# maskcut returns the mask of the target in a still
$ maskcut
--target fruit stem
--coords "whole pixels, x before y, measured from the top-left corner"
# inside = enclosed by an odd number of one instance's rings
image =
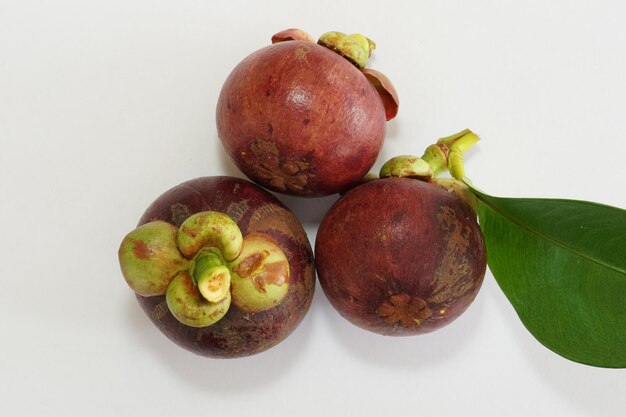
[[[468,129],[450,136],[439,139],[436,143],[426,148],[422,159],[429,163],[433,172],[433,176],[435,177],[448,170],[453,177],[458,180],[462,180],[465,175],[464,170],[464,163],[463,156],[465,151],[479,141],[479,137]]]
[[[432,169],[430,165],[421,158],[410,155],[400,155],[389,160],[381,167],[379,175],[381,178],[390,177],[408,177],[422,179],[426,181],[432,177]]]
[[[441,147],[437,144],[433,144],[427,147],[421,159],[428,163],[430,165],[433,177],[438,177],[439,175],[447,170],[447,155]]]
[[[448,170],[454,179],[461,180],[465,177],[464,164],[464,152],[478,142],[480,138],[468,129],[461,132],[462,135],[458,135],[452,140],[447,143],[450,151],[448,155]]]

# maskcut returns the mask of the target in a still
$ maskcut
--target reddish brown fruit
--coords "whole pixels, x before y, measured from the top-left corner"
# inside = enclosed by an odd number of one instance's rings
[[[482,234],[471,209],[454,196],[438,187],[418,180],[406,178],[388,178],[370,182],[351,190],[334,205],[324,218],[319,228],[316,241],[316,267],[321,285],[328,299],[341,315],[359,327],[384,335],[411,335],[429,332],[441,327],[458,317],[474,299],[482,283],[486,267],[486,254]]]
[[[386,116],[384,105],[376,89],[358,68],[340,55],[323,46],[308,41],[294,40],[274,44],[253,53],[236,66],[225,82],[218,100],[216,117],[218,134],[226,151],[238,167],[252,180],[274,191],[303,196],[316,196],[329,195],[345,189],[362,178],[375,162],[384,140]]]
[[[177,320],[168,309],[165,296],[137,297],[141,307],[158,328],[170,339],[182,347],[200,355],[212,357],[235,357],[251,355],[268,349],[286,338],[302,320],[311,305],[315,283],[312,252],[305,232],[299,222],[287,208],[268,192],[245,180],[229,177],[204,177],[185,182],[162,194],[146,211],[140,220],[139,225],[156,220],[163,220],[178,227],[191,215],[209,210],[225,213],[235,221],[244,235],[256,233],[271,238],[287,256],[290,272],[290,283],[288,293],[280,304],[268,310],[256,313],[245,313],[232,304],[224,317],[216,323],[206,327],[197,328],[188,326]]]

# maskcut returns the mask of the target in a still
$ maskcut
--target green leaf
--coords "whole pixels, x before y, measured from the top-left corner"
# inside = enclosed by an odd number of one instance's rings
[[[470,186],[480,201],[479,217],[487,248],[489,268],[525,326],[541,343],[558,354],[574,361],[600,367],[626,368],[626,211],[618,208],[582,201],[550,199],[519,199],[491,197]]]

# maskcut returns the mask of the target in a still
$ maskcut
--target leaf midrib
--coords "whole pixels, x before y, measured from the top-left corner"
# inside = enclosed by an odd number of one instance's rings
[[[551,236],[541,232],[530,226],[518,220],[514,217],[508,216],[501,210],[486,201],[481,193],[475,193],[479,200],[489,208],[504,218],[507,219],[522,229],[568,251],[585,259],[612,270],[623,275],[626,275],[626,270],[623,269],[610,264],[602,260],[584,253],[569,245]],[[495,199],[495,197],[484,195]]]

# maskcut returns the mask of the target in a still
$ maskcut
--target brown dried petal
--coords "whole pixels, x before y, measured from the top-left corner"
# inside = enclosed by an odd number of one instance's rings
[[[271,40],[273,44],[280,42],[286,41],[299,40],[311,42],[314,42],[313,38],[307,33],[299,29],[294,28],[290,28],[279,32],[272,36]]]
[[[386,118],[387,121],[391,120],[397,115],[399,104],[399,98],[396,90],[389,78],[379,71],[368,68],[365,68],[361,70],[370,83],[374,86],[381,98],[384,106]]]
[[[300,168],[297,163],[296,163],[292,161],[284,161],[281,165],[281,169],[285,174],[289,175],[293,175],[297,174],[300,170]]]
[[[377,309],[376,312],[379,316],[383,317],[387,317],[392,315],[395,313],[396,309],[394,306],[386,302],[380,304]]]
[[[421,325],[422,321],[430,317],[432,313],[428,307],[427,302],[418,296],[411,296],[407,294],[397,294],[389,297],[388,300],[383,302],[377,307],[376,312],[385,322],[391,325],[398,324],[403,327],[408,328],[416,327]]]
[[[286,187],[285,178],[277,176],[273,176],[271,180],[270,181],[269,185],[280,191],[285,191]]]
[[[304,186],[300,185],[299,185],[296,183],[291,182],[287,182],[286,184],[286,188],[291,191],[296,192],[300,192],[304,190]]]
[[[403,307],[407,305],[411,297],[407,294],[397,294],[389,297],[389,301],[395,306],[399,307]]]

